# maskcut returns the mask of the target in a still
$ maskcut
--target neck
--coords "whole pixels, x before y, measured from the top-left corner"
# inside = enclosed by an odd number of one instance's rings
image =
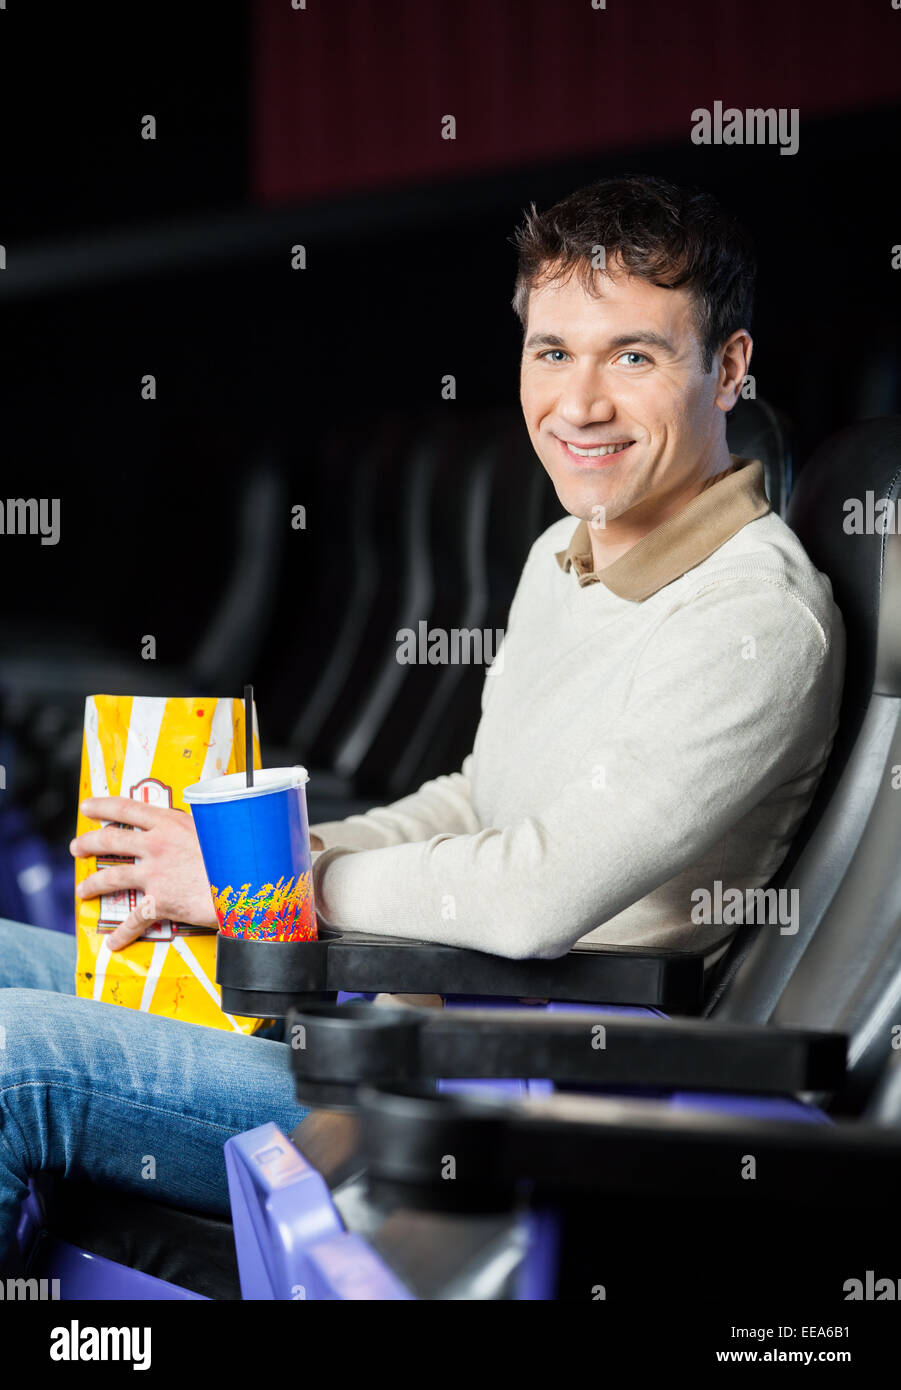
[[[711,486],[732,469],[732,461],[724,441],[721,452],[701,471],[691,476],[682,486],[660,498],[651,499],[638,503],[601,529],[593,529],[589,522],[589,532],[594,570],[598,572],[618,559],[640,540],[669,518],[679,512],[694,498]]]

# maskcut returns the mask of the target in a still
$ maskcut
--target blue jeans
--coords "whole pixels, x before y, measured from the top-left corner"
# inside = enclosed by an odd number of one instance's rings
[[[229,1213],[223,1146],[227,1138],[270,1120],[289,1132],[309,1111],[297,1102],[285,1044],[272,1038],[236,1034],[74,997],[75,937],[0,919],[0,1260],[11,1250],[29,1175],[43,1170],[83,1179],[221,1217]]]

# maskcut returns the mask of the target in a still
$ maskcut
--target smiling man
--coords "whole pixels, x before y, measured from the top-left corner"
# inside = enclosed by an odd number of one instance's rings
[[[745,236],[712,199],[650,178],[608,180],[577,193],[541,216],[532,211],[518,235],[519,265],[514,304],[524,327],[520,398],[530,438],[568,514],[534,541],[510,609],[502,671],[486,680],[475,745],[461,767],[389,806],[314,827],[316,899],[322,920],[390,936],[431,939],[513,958],[559,956],[582,938],[630,946],[704,949],[713,959],[732,926],[695,918],[695,894],[765,886],[782,861],[823,771],[837,724],[845,638],[829,585],[767,501],[760,461],[729,457],[724,426],[749,367],[753,261]],[[289,1131],[301,1118],[282,1044],[269,1038],[237,1036],[73,997],[74,940],[14,923],[0,923],[0,1035],[7,1039],[0,1076],[0,1260],[11,1247],[28,1175],[49,1168],[143,1192],[142,1155],[163,1153],[154,1197],[212,1212],[227,1212],[222,1141],[269,1119]],[[136,887],[155,916],[211,926],[216,922],[193,822],[184,814],[112,797],[85,804],[91,818],[142,824],[135,863],[102,868],[81,885],[82,896]],[[75,856],[136,851],[133,833],[109,825],[72,841]],[[144,931],[148,917],[133,915],[109,940],[117,949]]]
[[[502,675],[486,681],[475,746],[460,771],[389,807],[314,828],[324,848],[314,872],[320,914],[327,923],[526,957],[560,955],[582,938],[614,944],[719,950],[735,923],[700,920],[693,906],[719,884],[745,891],[764,886],[778,868],[816,789],[837,727],[844,663],[844,631],[828,579],[813,567],[793,532],[769,508],[761,462],[729,456],[725,424],[749,370],[754,260],[747,236],[709,195],[638,177],[607,180],[578,192],[540,216],[532,209],[517,235],[519,264],[513,305],[524,327],[520,400],[532,444],[569,517],[552,525],[531,548],[510,612]]]

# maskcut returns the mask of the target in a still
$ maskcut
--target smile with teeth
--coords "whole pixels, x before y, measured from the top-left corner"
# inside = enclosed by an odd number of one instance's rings
[[[581,448],[568,441],[564,441],[567,448],[580,457],[593,458],[618,453],[629,447],[633,441],[626,441],[615,444],[585,448]]]

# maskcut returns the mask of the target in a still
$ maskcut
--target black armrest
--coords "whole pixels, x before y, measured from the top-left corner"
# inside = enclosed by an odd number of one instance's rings
[[[697,1013],[703,999],[705,955],[711,952],[687,952],[604,947],[581,944],[559,959],[519,961],[441,945],[320,929],[319,942],[264,942],[218,937],[216,980],[222,988],[222,1005],[227,1012],[250,1017],[284,1017],[292,1005],[345,993],[431,993],[534,998],[654,1007],[682,1014]]]
[[[366,1088],[361,1092],[359,1154],[373,1184],[400,1185],[409,1204],[466,1206],[519,1191],[527,1179],[538,1206],[546,1196],[585,1198],[585,1194],[651,1193],[681,1199],[689,1195],[735,1194],[739,1175],[748,1155],[756,1157],[756,1179],[742,1190],[802,1203],[827,1201],[838,1206],[855,1197],[895,1204],[901,1160],[901,1134],[860,1123],[834,1125],[765,1120],[699,1110],[670,1110],[648,1101],[571,1095],[507,1102],[457,1096],[424,1096],[396,1089]],[[448,1154],[456,1159],[455,1182],[444,1181]]]
[[[591,1012],[550,1013],[536,1008],[439,1010],[352,1004],[313,1005],[289,1015],[289,1035],[299,1100],[320,1104],[353,1104],[355,1089],[363,1084],[424,1083],[438,1079],[537,1077],[568,1083],[657,1087],[779,1095],[836,1088],[845,1075],[847,1042],[843,1035],[817,1031],[683,1019],[672,1020]]]

